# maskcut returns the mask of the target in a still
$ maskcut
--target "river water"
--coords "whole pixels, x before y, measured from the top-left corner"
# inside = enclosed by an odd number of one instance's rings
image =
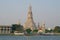
[[[0,36],[0,40],[60,40],[60,36]]]

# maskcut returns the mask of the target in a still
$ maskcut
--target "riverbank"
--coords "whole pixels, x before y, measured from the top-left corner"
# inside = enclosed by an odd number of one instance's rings
[[[20,35],[16,35],[12,33],[10,34],[0,34],[0,36],[60,36],[60,33],[50,33],[38,34],[28,34]]]

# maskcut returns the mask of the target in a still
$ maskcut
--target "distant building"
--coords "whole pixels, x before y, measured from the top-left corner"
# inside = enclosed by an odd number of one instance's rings
[[[11,26],[0,26],[0,34],[10,34],[12,30],[11,31]]]
[[[22,26],[24,26],[24,30],[31,28],[29,29],[33,30],[37,27],[36,26],[34,22],[32,12],[32,8],[30,4],[28,11],[27,19],[24,25]]]

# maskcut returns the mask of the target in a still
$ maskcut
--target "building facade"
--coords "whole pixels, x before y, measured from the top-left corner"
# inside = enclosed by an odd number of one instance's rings
[[[12,26],[0,26],[0,34],[10,34],[12,30],[11,27]]]

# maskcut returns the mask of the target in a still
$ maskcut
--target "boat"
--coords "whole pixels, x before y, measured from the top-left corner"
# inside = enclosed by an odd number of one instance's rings
[[[15,31],[14,34],[17,35],[24,35],[24,33],[21,33],[17,31]]]

